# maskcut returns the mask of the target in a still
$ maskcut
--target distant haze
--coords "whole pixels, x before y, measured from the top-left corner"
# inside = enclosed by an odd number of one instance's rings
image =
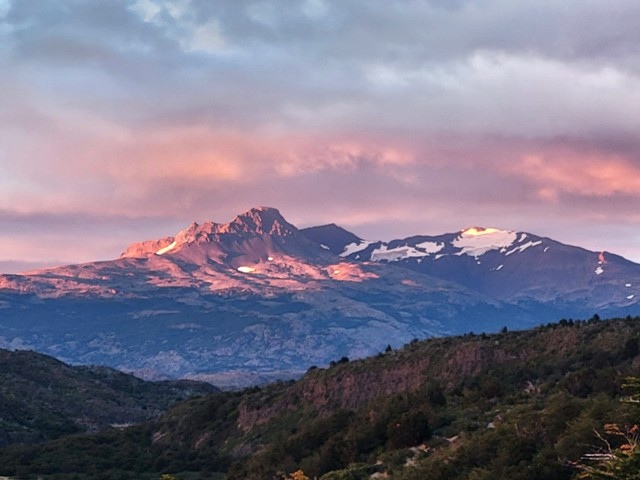
[[[478,226],[526,231],[595,250],[609,250],[640,263],[640,53],[640,5],[637,1],[429,0],[391,3],[383,0],[335,1],[86,0],[80,1],[0,0],[0,271],[9,272],[56,264],[115,258],[132,242],[174,234],[193,221],[226,222],[254,205],[277,206],[288,221],[299,227],[335,222],[363,238],[385,240],[416,234],[438,234]]]

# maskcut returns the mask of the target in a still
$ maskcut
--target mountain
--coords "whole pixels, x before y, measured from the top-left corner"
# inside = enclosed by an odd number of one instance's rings
[[[640,317],[606,321],[566,321],[525,331],[428,339],[363,360],[340,362],[329,368],[313,368],[299,381],[279,382],[260,388],[195,397],[177,405],[155,420],[126,429],[88,436],[71,436],[34,447],[14,446],[0,450],[0,475],[17,475],[30,479],[45,473],[59,479],[86,478],[156,479],[162,474],[173,474],[177,478],[220,478],[248,480],[294,478],[291,474],[301,468],[308,477],[322,480],[386,478],[393,480],[495,478],[522,480],[582,478],[575,462],[597,449],[604,423],[635,424],[638,410],[625,413],[620,386],[628,375],[637,373],[639,362]]]
[[[323,248],[330,251],[335,254],[339,255],[343,253],[347,245],[355,244],[358,245],[365,243],[363,240],[352,233],[334,224],[329,224],[321,226],[305,228],[300,231],[304,236],[318,244]]]
[[[434,237],[420,236],[389,242],[367,242],[334,224],[299,230],[274,208],[255,207],[227,223],[194,223],[175,235],[130,245],[118,259],[0,276],[0,348],[31,349],[52,355],[71,364],[105,364],[149,379],[186,378],[206,380],[220,386],[234,387],[301,375],[310,365],[324,365],[343,357],[358,358],[404,344],[414,338],[527,327],[565,317],[587,318],[598,312],[601,316],[636,314],[640,311],[635,294],[640,281],[640,266],[607,252],[591,252],[525,233],[476,228]]]
[[[417,236],[385,242],[379,241],[371,242],[355,237],[346,237],[331,225],[302,230],[303,234],[311,240],[328,245],[333,253],[353,261],[391,264],[454,282],[503,302],[525,306],[530,303],[534,309],[542,305],[559,305],[569,316],[572,309],[583,314],[585,306],[595,312],[629,308],[637,304],[640,284],[638,280],[639,265],[609,252],[593,252],[528,233],[502,230],[493,228],[472,227],[459,232],[435,236]]]
[[[187,381],[161,382],[148,382],[106,367],[72,367],[48,356],[28,351],[12,352],[0,349],[0,446],[15,443],[30,443],[48,440],[70,433],[102,431],[148,420],[157,416],[174,403],[196,394],[205,394],[218,391],[209,384]]]

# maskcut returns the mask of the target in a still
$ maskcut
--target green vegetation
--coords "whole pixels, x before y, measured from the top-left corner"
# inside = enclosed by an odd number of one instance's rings
[[[566,320],[527,331],[433,339],[409,344],[368,359],[334,362],[330,368],[313,368],[298,382],[278,382],[265,387],[192,398],[175,406],[159,419],[119,431],[66,437],[37,446],[12,446],[0,450],[0,475],[47,479],[154,478],[169,474],[180,480],[226,478],[230,480],[319,478],[323,480],[361,480],[379,471],[393,480],[450,479],[567,480],[577,478],[639,478],[611,472],[638,472],[638,412],[635,408],[636,393],[622,390],[621,385],[640,368],[640,317],[605,321],[594,318],[586,322]]]
[[[147,382],[107,367],[72,367],[48,356],[29,351],[9,351],[0,349],[0,446],[13,443],[31,443],[54,439],[64,435],[83,432],[95,432],[109,429],[116,425],[138,423],[158,416],[170,406],[195,394],[213,393],[215,388],[203,383],[182,381],[178,382]]]
[[[583,471],[580,477],[595,480],[605,480],[609,479],[624,480],[640,480],[640,425],[636,424],[604,424],[604,435],[598,435],[602,443],[599,453],[587,455],[586,462],[578,465]],[[630,391],[631,395],[622,401],[634,406],[636,423],[640,420],[640,409],[638,405],[640,401],[640,379],[636,377],[630,377],[623,386]]]

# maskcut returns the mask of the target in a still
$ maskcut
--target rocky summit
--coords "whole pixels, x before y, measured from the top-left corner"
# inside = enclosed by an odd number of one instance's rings
[[[477,227],[437,236],[417,236],[389,242],[366,241],[334,224],[299,230],[273,208],[255,207],[227,223],[194,223],[175,235],[130,245],[118,259],[53,268],[21,275],[0,275],[0,347],[41,351],[73,364],[104,364],[148,378],[196,378],[227,386],[239,386],[298,375],[313,365],[324,365],[344,357],[361,357],[420,338],[468,332],[495,331],[503,327],[518,329],[564,318],[586,318],[593,315],[622,316],[639,314],[640,265],[608,252],[593,252],[528,233]]]

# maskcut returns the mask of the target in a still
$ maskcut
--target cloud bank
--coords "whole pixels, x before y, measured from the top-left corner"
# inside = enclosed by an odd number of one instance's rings
[[[53,263],[115,257],[130,242],[171,233],[193,220],[229,221],[234,214],[256,205],[276,205],[289,220],[300,226],[334,221],[364,237],[385,239],[417,233],[434,234],[476,225],[525,230],[598,250],[607,249],[640,261],[640,140],[636,134],[640,119],[640,3],[633,1],[552,0],[547,2],[494,0],[323,1],[87,0],[0,0],[0,253],[0,261]]]

